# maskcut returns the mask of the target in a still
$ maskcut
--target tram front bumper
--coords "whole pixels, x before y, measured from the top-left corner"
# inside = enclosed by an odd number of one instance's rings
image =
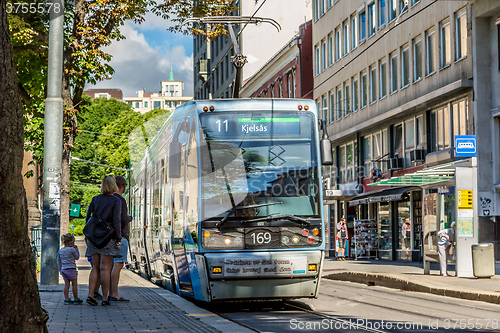
[[[316,297],[319,283],[319,279],[324,252],[317,250],[309,251],[241,252],[207,253],[203,255],[203,260],[206,271],[206,284],[209,298],[213,301],[225,299],[270,299],[312,297]]]

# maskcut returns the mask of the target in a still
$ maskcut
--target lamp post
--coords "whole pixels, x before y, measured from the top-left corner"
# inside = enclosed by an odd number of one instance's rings
[[[53,0],[50,9],[49,40],[47,96],[45,110],[44,141],[43,184],[43,208],[42,231],[41,270],[41,285],[57,285],[59,281],[56,254],[59,248],[60,204],[61,175],[62,165],[63,125],[62,73],[63,61],[63,33],[64,11],[64,0]]]

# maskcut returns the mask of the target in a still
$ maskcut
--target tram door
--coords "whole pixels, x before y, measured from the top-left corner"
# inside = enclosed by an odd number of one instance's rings
[[[188,292],[192,292],[192,286],[185,247],[185,229],[187,225],[185,204],[186,183],[186,146],[184,145],[180,146],[180,155],[181,162],[180,173],[180,177],[176,179],[173,179],[173,185],[172,216],[173,225],[172,248],[174,255],[180,289]]]

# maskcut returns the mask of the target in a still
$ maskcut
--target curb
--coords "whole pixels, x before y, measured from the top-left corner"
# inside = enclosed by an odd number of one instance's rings
[[[461,299],[486,302],[494,304],[500,304],[500,293],[490,292],[475,290],[466,291],[448,287],[440,287],[429,283],[421,282],[415,282],[396,275],[373,273],[347,272],[341,272],[324,276],[323,278],[333,280],[346,281],[364,284],[371,286],[380,286],[407,291],[426,293]]]

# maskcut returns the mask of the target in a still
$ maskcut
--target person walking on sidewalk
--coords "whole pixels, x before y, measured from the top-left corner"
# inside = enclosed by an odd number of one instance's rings
[[[337,223],[337,230],[338,230],[336,238],[338,242],[338,248],[337,252],[339,260],[344,260],[345,262],[345,249],[348,238],[348,233],[346,223],[346,219],[342,217],[339,223]]]
[[[120,251],[122,256],[119,258],[113,258],[114,265],[111,274],[111,281],[110,300],[112,301],[129,302],[129,300],[120,296],[118,292],[118,288],[120,273],[124,265],[127,261],[129,244],[129,224],[132,220],[132,217],[128,213],[126,200],[122,196],[127,187],[126,179],[122,176],[116,176],[115,179],[118,189],[114,194],[121,202],[121,235],[122,235]]]
[[[411,220],[408,216],[402,226],[401,232],[403,237],[403,247],[406,251],[406,255],[409,255],[409,251],[411,246]]]
[[[87,245],[86,257],[92,256],[92,268],[90,273],[89,286],[89,294],[86,302],[91,305],[96,305],[98,304],[94,297],[94,293],[99,280],[101,284],[103,298],[101,305],[105,306],[110,305],[108,294],[110,286],[110,277],[114,257],[120,257],[121,235],[121,203],[119,199],[113,195],[118,189],[114,177],[110,176],[106,176],[102,179],[101,186],[101,194],[92,198],[92,200],[88,208],[86,218],[87,224],[91,216],[96,216],[111,224],[114,230],[113,236],[106,246],[100,249],[95,246],[88,238]]]
[[[82,304],[83,302],[78,296],[78,284],[77,279],[78,273],[76,267],[76,260],[78,260],[80,256],[78,248],[75,244],[75,237],[69,233],[61,236],[64,246],[58,252],[57,259],[59,270],[64,280],[65,284],[64,289],[64,305],[73,304]],[[72,285],[73,301],[69,297],[69,293],[70,284]]]
[[[438,232],[439,239],[438,242],[438,252],[440,264],[440,274],[443,276],[449,276],[447,273],[447,263],[449,256],[449,247],[455,242],[456,223],[452,222],[450,228],[444,229]]]

